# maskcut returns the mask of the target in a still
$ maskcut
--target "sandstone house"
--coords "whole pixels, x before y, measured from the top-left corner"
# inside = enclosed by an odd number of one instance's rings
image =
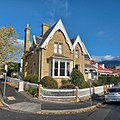
[[[70,74],[73,68],[75,68],[81,71],[85,78],[85,80],[88,80],[88,72],[85,72],[89,69],[87,68],[95,70],[95,68],[94,67],[90,65],[90,61],[92,60],[86,48],[79,35],[74,38],[70,39],[64,26],[61,20],[59,20],[55,25],[51,27],[47,24],[42,24],[42,34],[41,36],[37,36],[33,35],[33,38],[31,46],[29,45],[30,43],[30,29],[28,23],[25,29],[25,39],[23,61],[23,69],[24,77],[29,74],[34,74],[38,75],[40,81],[44,76],[50,76],[54,78],[60,85],[61,80],[64,79],[69,79]]]

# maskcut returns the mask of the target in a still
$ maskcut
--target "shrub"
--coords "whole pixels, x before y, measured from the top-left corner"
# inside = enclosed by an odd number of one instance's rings
[[[71,83],[70,82],[69,80],[63,80],[61,81],[62,85],[67,84]]]
[[[94,87],[99,86],[104,85],[98,80],[93,80],[92,82],[92,86],[96,86]]]
[[[71,73],[71,77],[70,75],[71,79],[71,83],[74,84],[74,85],[80,87],[78,88],[82,88],[81,84],[82,86],[82,82],[85,82],[83,74],[78,70],[74,68],[73,67],[73,71]]]
[[[59,88],[62,89],[75,89],[75,85],[73,84],[64,84]]]
[[[34,83],[38,84],[38,77],[39,76],[30,74],[25,77],[25,81],[32,83]]]
[[[90,86],[89,82],[83,81],[82,80],[80,87],[81,88],[89,88]]]
[[[35,97],[39,96],[38,95],[38,90],[34,88],[30,88],[29,87],[28,92]]]
[[[100,76],[98,81],[100,82],[98,83],[105,84],[112,84],[112,83],[116,85],[120,82],[120,77],[110,76]]]
[[[41,83],[43,87],[50,89],[53,89],[58,88],[58,84],[56,80],[55,81],[52,77],[46,76],[45,77],[41,79]]]

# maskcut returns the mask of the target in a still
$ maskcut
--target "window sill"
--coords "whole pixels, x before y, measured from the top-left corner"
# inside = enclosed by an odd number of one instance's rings
[[[52,78],[65,78],[69,79],[71,77],[67,76],[55,76]]]

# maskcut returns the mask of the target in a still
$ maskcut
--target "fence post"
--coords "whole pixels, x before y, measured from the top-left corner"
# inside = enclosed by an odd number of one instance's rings
[[[79,102],[79,96],[78,94],[79,90],[78,92],[79,89],[76,85],[76,90],[75,94],[76,98],[76,102]]]
[[[42,84],[39,84],[38,89],[38,98],[41,98],[42,96],[41,97],[42,93]]]
[[[95,87],[93,85],[93,94],[95,94]]]
[[[24,81],[19,81],[18,84],[18,92],[24,91]]]
[[[106,85],[105,90],[105,94],[107,92],[108,86],[106,83],[105,87]]]

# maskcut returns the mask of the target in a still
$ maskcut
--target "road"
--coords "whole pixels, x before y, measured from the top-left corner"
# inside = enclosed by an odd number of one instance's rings
[[[29,119],[34,120],[120,120],[120,103],[118,104],[109,104],[105,106],[107,107],[100,108],[94,111],[93,111],[86,113],[73,114],[67,115],[42,115],[27,113],[20,113],[6,110],[0,109],[0,120],[31,120]]]

